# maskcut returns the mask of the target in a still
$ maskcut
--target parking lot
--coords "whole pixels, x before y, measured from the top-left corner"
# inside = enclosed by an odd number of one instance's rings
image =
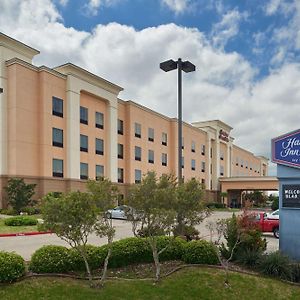
[[[25,260],[29,260],[33,252],[44,245],[58,245],[69,246],[54,234],[44,234],[42,235],[26,236],[8,237],[4,237],[0,238],[0,250],[9,251],[14,251],[22,256]],[[210,240],[210,232],[206,226],[210,221],[216,222],[218,219],[222,219],[231,217],[232,213],[230,212],[213,212],[213,214],[206,219],[201,224],[196,227],[200,232],[200,236],[206,240]],[[112,220],[116,230],[115,240],[133,236],[131,228],[131,223],[127,221],[119,220]],[[279,249],[279,239],[274,238],[272,234],[265,234],[268,243],[267,247],[267,251],[271,252],[275,251]],[[89,238],[89,244],[97,245],[101,245],[106,244],[106,239],[97,237],[96,235],[92,234]],[[214,235],[213,239],[217,237]]]

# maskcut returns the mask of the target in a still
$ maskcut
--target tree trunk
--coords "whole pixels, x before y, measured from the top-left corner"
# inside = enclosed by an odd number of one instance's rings
[[[155,237],[150,237],[149,239],[150,245],[152,249],[153,257],[155,265],[156,271],[156,281],[159,282],[160,278],[160,267],[159,256],[157,248],[157,245]]]
[[[90,285],[92,285],[92,276],[88,262],[85,250],[81,249],[80,250],[81,246],[78,250],[83,258],[84,260],[85,265],[87,274],[88,274],[88,278],[90,282]]]
[[[107,272],[107,270],[109,259],[111,255],[112,249],[111,250],[112,239],[108,239],[108,247],[109,247],[107,255],[105,259],[103,270],[102,276],[100,282],[100,283],[102,286],[106,278]]]

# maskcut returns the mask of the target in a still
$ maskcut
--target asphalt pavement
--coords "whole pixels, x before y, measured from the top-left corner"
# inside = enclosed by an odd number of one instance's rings
[[[0,237],[0,250],[8,251],[12,252],[13,251],[19,254],[26,260],[30,260],[31,255],[38,249],[44,245],[58,245],[67,246],[69,245],[54,234],[44,234],[42,235],[25,236],[7,237]],[[200,232],[200,236],[205,239],[208,240],[212,239],[213,240],[217,238],[215,234],[211,235],[207,225],[210,222],[215,222],[219,219],[229,218],[233,214],[230,212],[223,212],[217,211],[203,221],[197,228]],[[116,235],[114,240],[120,240],[120,239],[133,236],[132,230],[130,222],[122,220],[113,220],[113,224],[116,230]],[[267,251],[271,252],[275,251],[279,249],[279,239],[274,238],[272,234],[265,234],[268,243],[267,246]],[[101,245],[106,244],[106,238],[100,238],[93,234],[89,238],[88,243],[94,245]]]

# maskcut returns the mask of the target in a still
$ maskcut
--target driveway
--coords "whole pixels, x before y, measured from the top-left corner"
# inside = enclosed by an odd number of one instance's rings
[[[4,237],[0,238],[0,250],[9,251],[13,251],[19,254],[26,260],[30,260],[31,255],[38,249],[44,245],[57,245],[68,246],[66,242],[63,241],[54,234],[44,234],[42,235],[26,236],[8,237]],[[210,241],[210,232],[206,226],[210,221],[216,222],[217,220],[231,217],[232,213],[230,212],[214,212],[211,216],[207,218],[204,222],[197,226],[197,228],[200,232],[200,236],[205,239]],[[113,225],[115,226],[116,232],[115,240],[133,236],[131,228],[131,223],[127,221],[119,220],[113,220]],[[272,234],[265,234],[268,243],[267,250],[269,252],[275,251],[279,249],[279,241],[272,236]],[[106,244],[106,239],[97,237],[94,233],[89,238],[89,244],[97,245],[101,245]],[[213,240],[215,237],[213,235]]]

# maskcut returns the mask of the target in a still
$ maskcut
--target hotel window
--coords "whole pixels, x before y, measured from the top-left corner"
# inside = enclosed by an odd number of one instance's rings
[[[140,161],[141,161],[141,150],[142,152],[141,147],[135,146],[135,160]]]
[[[118,118],[118,122],[117,126],[118,130],[118,134],[123,135],[123,121],[119,119]]]
[[[220,160],[224,160],[224,152],[222,150],[220,153]]]
[[[149,141],[153,142],[154,140],[154,129],[152,128],[148,128],[148,141]]]
[[[194,170],[192,171],[196,170],[196,163],[195,159],[192,159],[191,162],[191,170]]]
[[[96,138],[95,141],[95,153],[99,155],[103,155],[104,153],[104,141],[101,139]]]
[[[60,147],[63,148],[63,130],[56,128],[52,128],[52,145],[56,147]]]
[[[123,159],[123,155],[124,149],[123,144],[118,144],[118,157],[119,159]]]
[[[167,154],[166,153],[162,153],[162,166],[167,166]]]
[[[205,155],[205,145],[201,145],[201,154],[204,155]]]
[[[97,112],[95,114],[95,124],[96,128],[98,128],[103,129],[104,127],[104,117],[103,113]]]
[[[224,176],[224,166],[220,166],[220,176]]]
[[[210,148],[210,156],[212,159],[213,155],[213,150],[214,149]]]
[[[241,167],[243,167],[243,163],[244,163],[242,159],[241,161]]]
[[[248,169],[248,163],[249,162],[245,161],[245,168]]]
[[[236,157],[236,166],[240,165],[239,164],[239,159],[240,158]]]
[[[96,165],[96,171],[95,169],[96,177],[95,175],[96,179],[96,180],[100,180],[100,179],[104,178],[104,166],[102,165]]]
[[[196,148],[195,143],[196,142],[192,141],[191,146],[191,152],[195,153]]]
[[[80,179],[84,179],[84,180],[88,179],[88,164],[86,163],[80,163]]]
[[[141,138],[141,124],[137,123],[135,123],[135,137]]]
[[[154,151],[152,150],[148,150],[148,162],[153,164],[154,162]]]
[[[88,108],[80,106],[80,123],[88,125]]]
[[[250,170],[252,170],[252,163],[249,163]]]
[[[118,181],[119,183],[123,183],[124,181],[124,169],[122,168],[118,168]]]
[[[201,163],[201,172],[205,172],[205,163],[203,160]]]
[[[139,170],[135,169],[135,183],[141,183],[142,175],[141,170]]]
[[[88,152],[88,136],[84,135],[80,135],[80,151],[84,152]]]
[[[184,137],[182,137],[182,149],[184,149]]]
[[[59,98],[55,97],[52,97],[52,115],[58,116],[59,117],[63,117],[63,100]]]
[[[162,136],[162,145],[167,146],[167,133],[164,133],[163,131]]]
[[[182,157],[182,168],[184,168],[184,157]]]
[[[204,185],[205,185],[205,179],[201,179],[201,184]]]
[[[53,171],[52,173],[53,177],[63,177],[63,160],[59,159],[53,159],[53,162],[52,167]]]

